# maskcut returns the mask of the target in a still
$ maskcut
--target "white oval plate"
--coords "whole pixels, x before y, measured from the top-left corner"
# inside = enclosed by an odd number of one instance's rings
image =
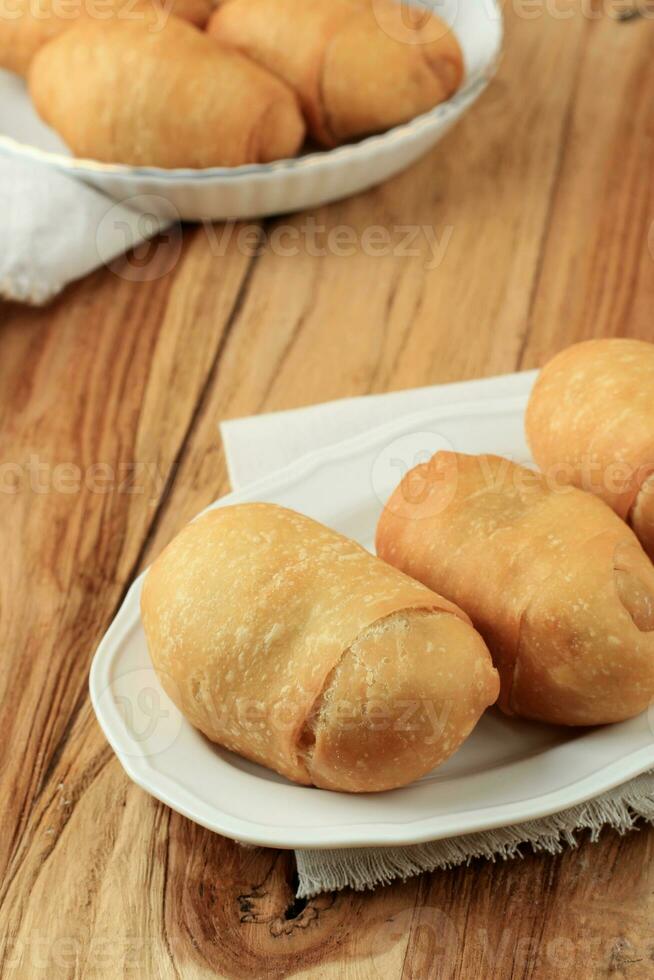
[[[280,848],[330,848],[412,844],[515,824],[547,815],[585,801],[654,766],[654,739],[647,713],[625,723],[591,730],[572,730],[510,720],[493,710],[487,712],[469,739],[448,762],[412,786],[381,794],[351,795],[298,786],[209,742],[183,719],[161,689],[150,663],[138,610],[142,577],[134,585],[96,653],[90,676],[91,698],[98,720],[128,775],[153,796],[199,824],[239,841]],[[251,500],[273,502],[301,511],[370,547],[381,506],[405,467],[445,446],[464,452],[490,451],[529,463],[523,435],[524,397],[472,403],[424,412],[320,452],[217,502],[213,507]]]
[[[224,168],[167,170],[153,167],[134,167],[73,158],[59,136],[39,119],[30,101],[24,82],[16,76],[0,69],[0,151],[46,163],[83,180],[123,203],[146,194],[152,198],[148,207],[156,213],[156,199],[161,198],[161,217],[175,216],[184,220],[218,220],[258,217],[315,207],[369,188],[402,171],[434,146],[480,95],[494,73],[502,45],[502,14],[497,0],[437,0],[433,8],[455,31],[464,52],[466,75],[462,88],[447,102],[401,126],[387,132],[329,151],[313,153],[269,164]]]

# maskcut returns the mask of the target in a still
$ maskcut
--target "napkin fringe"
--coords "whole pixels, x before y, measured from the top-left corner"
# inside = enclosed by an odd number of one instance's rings
[[[622,834],[635,829],[639,819],[654,824],[654,772],[636,778],[628,783],[585,803],[545,818],[495,830],[405,847],[296,851],[299,883],[297,898],[311,898],[323,892],[349,888],[360,891],[388,884],[398,878],[405,880],[424,872],[449,869],[482,858],[493,862],[523,857],[522,847],[529,845],[533,851],[559,855],[566,847],[577,847],[579,832],[589,832],[591,842],[597,842],[603,829],[608,827]]]

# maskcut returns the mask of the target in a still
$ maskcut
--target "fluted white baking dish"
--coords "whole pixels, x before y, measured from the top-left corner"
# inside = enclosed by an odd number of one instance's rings
[[[133,167],[73,158],[62,140],[36,116],[21,78],[0,70],[0,151],[46,163],[86,181],[117,200],[129,203],[132,198],[148,195],[148,209],[185,220],[214,220],[256,217],[301,210],[339,199],[377,184],[399,172],[430,150],[477,99],[494,73],[502,44],[502,18],[498,0],[441,0],[434,9],[454,28],[463,49],[466,71],[463,85],[451,100],[407,123],[382,134],[329,151],[316,152],[270,164],[198,170]]]

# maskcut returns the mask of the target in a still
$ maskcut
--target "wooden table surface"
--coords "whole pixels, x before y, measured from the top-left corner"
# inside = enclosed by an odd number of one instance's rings
[[[187,228],[71,287],[46,310],[0,307],[0,605],[2,781],[0,954],[5,977],[385,977],[436,978],[654,977],[654,831],[644,828],[623,838],[611,833],[554,857],[542,855],[428,875],[367,894],[346,892],[295,903],[293,857],[280,852],[242,849],[169,811],[127,780],[94,720],[86,688],[90,658],[134,576],[197,510],[230,489],[216,424],[222,419],[356,395],[534,368],[564,345],[583,338],[618,335],[654,339],[654,25],[647,18],[619,25],[590,4],[525,2],[508,9],[506,49],[499,75],[477,106],[429,157],[385,186],[307,215],[264,222],[251,229]],[[298,255],[289,251],[282,227],[297,229]],[[405,225],[417,232],[407,254]]]

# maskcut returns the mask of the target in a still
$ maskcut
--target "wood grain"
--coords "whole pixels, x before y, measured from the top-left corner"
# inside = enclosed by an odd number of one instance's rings
[[[507,10],[507,44],[499,76],[476,108],[432,155],[381,188],[315,212],[246,227],[185,229],[179,257],[175,240],[159,241],[144,269],[132,256],[74,286],[45,311],[0,306],[0,650],[0,708],[2,820],[0,839],[0,960],[2,977],[249,977],[446,978],[651,977],[654,973],[654,834],[647,828],[623,838],[611,834],[556,857],[542,855],[428,875],[364,895],[347,892],[296,903],[292,854],[241,848],[188,822],[129,784],[94,721],[86,691],[89,659],[134,575],[194,513],[229,487],[216,427],[220,419],[363,393],[486,375],[538,364],[559,347],[583,337],[619,334],[650,338],[653,293],[654,29],[646,19],[620,26],[605,17],[560,17],[526,3]]]

